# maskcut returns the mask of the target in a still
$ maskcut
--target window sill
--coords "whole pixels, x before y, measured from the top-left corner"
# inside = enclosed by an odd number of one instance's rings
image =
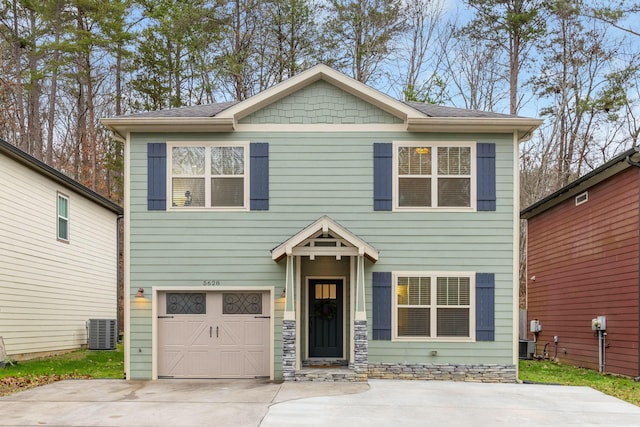
[[[475,206],[471,207],[399,207],[397,206],[393,208],[393,212],[444,212],[448,213],[463,212],[476,212],[477,210]]]
[[[426,343],[471,343],[476,342],[475,337],[462,337],[458,338],[454,337],[441,337],[437,338],[427,337],[410,337],[412,338],[404,337],[393,337],[391,342],[402,342],[409,343],[407,342]]]
[[[218,207],[214,208],[200,207],[178,207],[174,206],[167,209],[168,212],[246,212],[250,210],[248,207]]]

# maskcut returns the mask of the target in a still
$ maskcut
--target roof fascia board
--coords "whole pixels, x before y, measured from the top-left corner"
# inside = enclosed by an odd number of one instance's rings
[[[631,156],[634,161],[640,160],[640,155],[633,155],[637,152],[632,149],[618,156],[607,163],[587,174],[548,196],[522,210],[520,214],[521,219],[529,219],[581,193],[632,166],[626,162],[626,157]]]
[[[67,188],[75,191],[88,199],[109,210],[119,215],[123,215],[123,208],[110,200],[104,197],[59,171],[3,140],[0,140],[0,153],[4,154],[9,158]]]
[[[313,67],[255,95],[221,112],[217,117],[231,118],[236,122],[244,117],[317,81],[324,80],[349,93],[405,121],[411,117],[419,118],[427,116],[407,105],[396,100],[391,97],[376,90],[331,68],[322,64]]]
[[[472,118],[464,117],[447,117],[443,118],[429,117],[426,118],[420,118],[408,119],[408,125],[407,130],[414,132],[451,132],[452,130],[463,133],[472,133],[479,132],[486,133],[497,132],[501,133],[506,132],[517,132],[519,143],[530,139],[533,133],[544,121],[536,119],[513,117],[515,118],[496,118],[476,117]]]
[[[233,120],[215,117],[175,117],[131,118],[123,117],[121,118],[109,118],[101,119],[100,122],[110,130],[117,132],[123,139],[130,132],[228,132],[233,131],[234,127]]]

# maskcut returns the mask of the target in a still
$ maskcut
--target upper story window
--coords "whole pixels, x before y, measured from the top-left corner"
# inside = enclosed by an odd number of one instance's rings
[[[69,241],[69,198],[61,193],[57,193],[57,236],[58,240],[65,241]]]
[[[396,296],[395,313],[396,324],[394,334],[396,339],[447,340],[465,340],[473,339],[472,333],[474,329],[472,312],[474,293],[474,276],[470,274],[412,272],[394,274],[394,292]]]
[[[242,210],[248,208],[248,149],[247,144],[237,143],[207,143],[205,144],[174,144],[170,146],[170,175],[168,184],[172,208],[204,208]]]
[[[394,143],[394,194],[395,208],[399,210],[419,210],[444,208],[448,210],[470,210],[475,208],[475,143],[438,143],[434,142],[408,143]]]

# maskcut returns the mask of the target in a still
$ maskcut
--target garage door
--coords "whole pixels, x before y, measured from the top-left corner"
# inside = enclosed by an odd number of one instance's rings
[[[158,300],[158,376],[177,378],[250,378],[270,375],[270,297],[268,292],[235,291],[221,292],[176,292],[159,292]]]

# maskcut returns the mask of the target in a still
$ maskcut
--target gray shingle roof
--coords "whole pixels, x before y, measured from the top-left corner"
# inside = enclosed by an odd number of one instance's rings
[[[229,102],[199,105],[176,108],[164,110],[136,113],[126,116],[132,118],[176,118],[183,117],[187,118],[204,117],[215,117],[216,115],[237,103],[238,102]]]
[[[228,102],[191,106],[164,110],[136,113],[126,116],[132,118],[191,118],[214,117],[223,111],[238,103],[236,100],[232,102]],[[440,118],[510,118],[517,117],[511,115],[452,107],[421,103],[417,102],[404,101],[405,104],[429,117]]]
[[[430,117],[445,118],[449,117],[456,118],[513,118],[518,116],[475,110],[472,110],[461,108],[436,105],[417,102],[402,101],[407,105]]]

